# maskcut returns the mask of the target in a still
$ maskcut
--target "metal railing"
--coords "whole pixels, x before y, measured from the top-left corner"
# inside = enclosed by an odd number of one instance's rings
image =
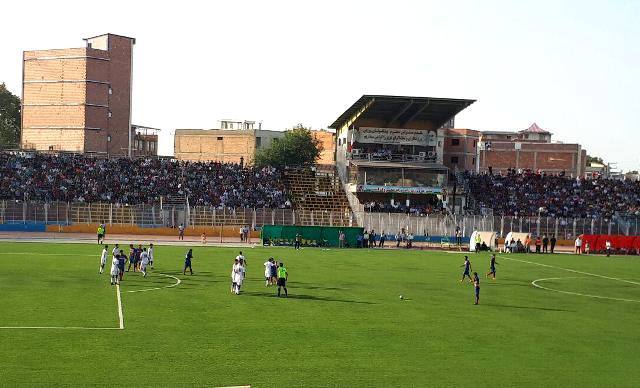
[[[182,223],[190,227],[244,225],[256,228],[266,225],[361,226],[368,230],[374,229],[378,233],[383,231],[393,234],[403,229],[416,235],[453,235],[457,226],[461,229],[463,236],[470,236],[474,230],[493,231],[501,238],[511,232],[529,233],[535,236],[553,235],[560,239],[571,239],[580,234],[613,234],[640,235],[640,218],[622,221],[600,219],[456,215],[435,215],[419,216],[397,213],[309,211],[289,209],[252,209],[246,208],[232,209],[201,206],[165,206],[144,204],[132,206],[103,203],[68,203],[58,202],[50,203],[9,200],[2,200],[0,204],[0,223],[37,223],[67,225],[104,223],[108,225],[118,224],[148,227],[167,226],[174,227]]]

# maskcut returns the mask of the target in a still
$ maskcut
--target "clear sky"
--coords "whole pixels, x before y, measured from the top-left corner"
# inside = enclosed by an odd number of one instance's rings
[[[172,154],[174,128],[215,128],[219,119],[227,118],[263,121],[263,129],[281,130],[299,123],[324,129],[362,94],[388,94],[477,99],[476,103],[459,115],[455,126],[483,130],[521,130],[534,123],[554,133],[554,140],[581,143],[590,154],[600,156],[626,170],[640,168],[640,1],[396,1],[211,1],[147,2],[112,0],[108,2],[65,1],[3,2],[0,47],[0,79],[17,95],[21,90],[21,51],[32,49],[82,47],[82,38],[108,32],[135,37],[134,62],[133,123],[162,128],[160,152]]]

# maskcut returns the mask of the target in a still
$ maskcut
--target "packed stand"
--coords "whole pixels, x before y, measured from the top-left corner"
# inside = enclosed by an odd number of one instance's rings
[[[78,202],[103,202],[135,205],[158,203],[163,196],[175,196],[188,197],[191,205],[200,205],[231,208],[291,208],[279,171],[268,167],[260,169],[234,164],[224,164],[216,162],[183,162],[166,159],[98,159],[75,154],[50,155],[37,153],[20,155],[9,153],[0,153],[0,199],[15,200]]]
[[[640,182],[627,180],[568,178],[564,174],[552,175],[529,170],[519,171],[511,169],[505,175],[486,174],[478,175],[465,172],[464,176],[468,183],[469,190],[476,202],[476,208],[471,210],[478,213],[481,208],[492,208],[494,215],[515,216],[538,216],[576,218],[599,218],[610,219],[617,213],[629,214],[640,210]]]
[[[434,200],[433,202],[417,204],[411,204],[407,206],[404,204],[396,202],[392,205],[390,202],[372,201],[363,202],[365,211],[373,212],[394,213],[401,213],[419,216],[422,216],[447,213],[440,200]]]

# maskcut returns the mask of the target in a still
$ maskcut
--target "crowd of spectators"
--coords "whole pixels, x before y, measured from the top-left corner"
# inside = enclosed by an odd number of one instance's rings
[[[371,201],[364,202],[364,207],[365,211],[373,212],[396,213],[401,213],[419,216],[422,216],[447,213],[446,212],[441,201],[435,199],[431,202],[427,203],[427,202],[419,204],[418,203],[407,205],[397,202],[393,204],[389,202]]]
[[[0,153],[0,199],[20,200],[78,202],[101,202],[127,204],[131,205],[158,203],[161,197],[188,197],[190,205],[201,205],[231,208],[291,208],[279,171],[268,167],[260,169],[228,163],[208,162],[183,162],[170,159],[101,159],[75,154],[64,154],[56,155],[33,153],[26,154]]]
[[[598,178],[594,179],[570,178],[563,174],[553,175],[529,170],[519,171],[511,169],[505,174],[484,174],[480,175],[465,173],[469,189],[476,203],[476,209],[470,209],[477,213],[482,207],[492,209],[494,215],[515,216],[538,216],[576,218],[597,218],[610,219],[617,213],[630,214],[640,211],[640,182],[636,181]]]

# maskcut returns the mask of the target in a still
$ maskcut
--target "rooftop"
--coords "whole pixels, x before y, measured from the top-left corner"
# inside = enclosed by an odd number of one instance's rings
[[[381,95],[364,95],[337,118],[328,128],[338,129],[354,117],[380,119],[385,120],[388,127],[401,127],[414,120],[432,122],[436,128],[440,127],[464,109],[477,100],[424,97],[399,96]]]

